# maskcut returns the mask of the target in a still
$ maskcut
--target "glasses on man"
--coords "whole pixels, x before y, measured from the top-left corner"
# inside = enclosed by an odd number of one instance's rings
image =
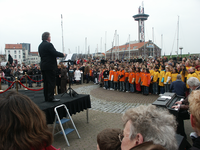
[[[121,143],[124,137],[124,135],[122,133],[118,135],[120,141]]]

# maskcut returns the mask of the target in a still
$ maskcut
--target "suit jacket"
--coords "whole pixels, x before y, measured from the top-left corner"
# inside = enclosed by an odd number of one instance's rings
[[[38,50],[39,54],[41,58],[40,66],[42,71],[45,70],[56,70],[57,66],[56,56],[57,57],[64,57],[63,53],[61,53],[57,51],[56,50],[53,45],[53,44],[46,41],[44,41],[39,45]]]

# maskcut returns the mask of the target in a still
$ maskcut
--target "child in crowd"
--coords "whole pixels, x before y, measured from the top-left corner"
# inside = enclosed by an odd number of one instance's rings
[[[120,129],[104,129],[104,130],[100,132],[97,136],[97,150],[121,150],[121,138],[118,137],[121,136],[122,136],[122,130]]]
[[[130,92],[129,85],[129,80],[128,82],[129,75],[129,71],[127,67],[125,70],[125,82],[126,92]]]
[[[138,66],[136,69],[136,76],[135,81],[136,89],[137,93],[141,92],[141,88],[140,83],[141,82],[140,69]]]
[[[165,90],[164,87],[164,82],[165,72],[164,68],[165,70],[165,66],[161,66],[161,69],[159,79],[160,93],[163,94],[164,94]]]
[[[104,72],[103,73],[104,83],[104,87],[102,88],[107,89],[110,88],[108,86],[108,82],[109,74],[108,67],[106,67]]]
[[[153,77],[153,94],[158,94],[158,90],[159,76],[159,67],[157,66],[155,66],[155,69]]]
[[[125,75],[124,68],[122,66],[120,67],[119,76],[120,90],[121,91],[123,91],[124,93],[125,89],[125,81],[124,83],[125,79]]]
[[[134,68],[130,68],[130,71],[128,79],[130,86],[130,92],[133,93],[135,92],[134,84],[135,82],[135,68],[133,67]]]
[[[149,95],[149,88],[151,80],[151,76],[149,71],[150,70],[146,68],[145,71],[143,79],[143,83],[142,83],[144,90],[143,94],[145,95]]]
[[[94,84],[98,84],[98,73],[96,68],[95,67],[93,72],[94,80]]]
[[[166,72],[164,78],[164,82],[165,92],[169,92],[170,90],[171,78],[172,76],[170,70],[168,66],[164,67],[166,68]]]
[[[149,65],[149,71],[151,75],[151,82],[149,88],[149,94],[153,93],[153,79],[154,73],[153,66],[151,65]]]
[[[118,75],[117,66],[115,66],[114,77],[113,81],[114,83],[114,90],[117,90],[118,88]]]
[[[171,78],[172,82],[176,81],[178,73],[177,74],[177,70],[178,69],[174,68],[172,70]]]
[[[74,75],[76,83],[76,84],[80,84],[81,80],[81,75],[82,71],[79,70],[78,65],[76,68],[76,72],[75,70]]]
[[[110,68],[109,75],[110,89],[110,90],[114,90],[113,87],[115,86],[113,86],[114,72],[114,66],[111,66]]]
[[[144,94],[144,90],[143,83],[145,73],[145,69],[144,66],[141,70],[140,74],[141,80],[141,90],[142,94]]]

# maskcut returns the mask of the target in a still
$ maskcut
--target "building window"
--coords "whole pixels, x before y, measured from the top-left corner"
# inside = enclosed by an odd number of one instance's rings
[[[21,53],[20,49],[19,51],[19,55]]]
[[[17,58],[16,54],[15,57],[14,55],[15,59]]]
[[[14,54],[16,54],[16,50],[15,49]]]
[[[10,50],[8,50],[8,55],[10,52]]]
[[[21,59],[21,55],[19,55],[19,59]]]

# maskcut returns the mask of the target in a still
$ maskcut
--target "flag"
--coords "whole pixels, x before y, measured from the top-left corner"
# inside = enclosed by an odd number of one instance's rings
[[[13,59],[11,55],[9,53],[8,60],[11,65],[13,63]]]

